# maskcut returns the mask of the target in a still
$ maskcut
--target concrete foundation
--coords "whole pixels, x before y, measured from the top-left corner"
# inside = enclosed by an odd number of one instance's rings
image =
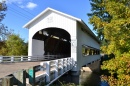
[[[86,65],[86,66],[81,68],[81,71],[86,72],[84,71],[96,72],[100,72],[100,60],[96,61],[95,61],[91,63]]]

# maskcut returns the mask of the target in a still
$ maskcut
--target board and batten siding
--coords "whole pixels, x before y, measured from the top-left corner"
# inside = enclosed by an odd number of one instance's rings
[[[53,27],[60,28],[65,30],[70,34],[71,38],[71,39],[75,39],[77,34],[76,31],[76,20],[68,18],[60,14],[50,11],[47,12],[43,15],[37,19],[37,20],[31,23],[28,28],[29,28],[29,48],[28,52],[29,51],[28,55],[31,56],[33,56],[33,54],[35,51],[34,49],[32,52],[32,47],[34,43],[31,41],[33,41],[32,38],[36,32],[41,30],[44,29]],[[42,46],[37,44],[36,44],[36,46]],[[36,53],[35,54],[36,56]]]
[[[82,45],[85,45],[90,46],[97,49],[100,49],[100,44],[88,34],[82,31],[81,28],[85,28],[83,27],[79,24],[77,24],[77,40],[78,38],[77,43],[77,59],[78,63],[77,68],[79,71],[80,69],[83,65],[87,65],[86,64],[98,59],[100,59],[100,55],[92,55],[84,56],[82,53]],[[85,30],[87,28],[86,26]]]

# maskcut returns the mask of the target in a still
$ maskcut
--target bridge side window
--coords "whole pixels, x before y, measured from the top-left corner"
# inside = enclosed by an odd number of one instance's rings
[[[85,48],[86,47],[82,46],[82,55],[86,56],[85,55]]]
[[[89,54],[90,55],[92,55],[92,49],[90,49]]]
[[[82,55],[85,56],[89,55],[89,49],[84,46],[82,46]]]
[[[99,55],[100,54],[100,50],[86,45],[82,45],[82,54],[83,56],[94,55]]]
[[[93,49],[93,55],[96,55],[96,52],[95,51],[97,50]]]
[[[87,55],[89,55],[90,49],[88,47],[87,51]]]
[[[98,56],[100,54],[100,50],[98,50]]]

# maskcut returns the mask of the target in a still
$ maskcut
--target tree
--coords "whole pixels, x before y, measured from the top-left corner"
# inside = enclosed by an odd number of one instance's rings
[[[5,13],[6,9],[7,11],[7,5],[6,7],[5,1],[1,1],[0,4],[0,41],[4,41],[7,37],[7,35],[8,35],[12,32],[8,30],[7,28],[8,27],[3,24],[2,23],[3,18],[4,19],[6,14]]]
[[[92,9],[91,8],[92,13],[90,13],[86,14],[90,17],[90,20],[92,19],[94,15],[98,17],[103,21],[106,22],[110,22],[112,17],[111,16],[105,9],[105,8],[104,4],[101,4],[105,1],[101,0],[90,0],[90,2]],[[104,39],[104,32],[103,34],[104,27],[100,27],[100,28],[96,26],[93,22],[90,21],[93,26],[94,28],[92,29],[96,30],[98,37],[100,40],[100,41],[105,42],[107,41]]]
[[[100,16],[99,16],[95,14],[92,15],[90,19],[90,23],[94,26],[97,31],[101,29],[99,28],[103,28],[102,32],[105,40],[107,40],[107,45],[103,46],[102,47],[104,52],[109,54],[114,52],[114,54],[119,54],[125,52],[129,52],[130,46],[129,47],[130,41],[129,42],[130,37],[129,39],[130,29],[130,10],[129,6],[130,2],[129,0],[119,0],[121,1],[115,0],[93,0],[96,1],[101,1],[100,4],[102,6],[104,6],[104,12],[106,12],[105,14]],[[105,15],[106,15],[107,12],[108,17],[108,20],[106,20],[107,18],[104,19],[104,15]],[[99,12],[101,12],[100,10]]]
[[[130,31],[130,1],[128,0],[90,0],[95,2],[98,1],[102,1],[99,3],[94,3],[97,5],[105,7],[103,8],[104,12],[107,12],[110,17],[110,20],[108,21],[104,21],[104,19],[103,15],[99,16],[95,14],[92,14],[90,19],[90,23],[94,26],[96,30],[100,30],[100,28],[104,28],[102,30],[103,35],[105,40],[107,40],[107,44],[102,46],[101,48],[103,52],[109,54],[113,53],[114,54],[116,58],[110,59],[112,60],[104,61],[102,66],[102,70],[107,70],[110,75],[111,76],[107,75],[107,79],[105,79],[109,82],[110,86],[126,86],[130,85],[130,63],[129,59],[130,55],[130,35],[129,37]],[[95,10],[97,10],[96,8]],[[100,10],[99,12],[101,12]],[[108,18],[109,20],[109,17]]]
[[[20,35],[14,34],[11,35],[10,34],[5,42],[5,46],[1,49],[4,51],[6,51],[6,55],[16,55],[14,56],[21,55],[27,55],[27,43],[23,42],[25,41],[18,36]]]

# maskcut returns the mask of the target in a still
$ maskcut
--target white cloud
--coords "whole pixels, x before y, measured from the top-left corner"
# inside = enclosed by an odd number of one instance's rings
[[[37,7],[37,4],[36,4],[32,2],[28,2],[26,6],[26,8],[31,9],[35,9],[33,8]]]
[[[17,3],[20,4],[25,0],[5,0],[7,4]]]
[[[36,4],[30,1],[33,1],[31,0],[5,0],[7,4],[9,4],[16,3],[18,7],[19,6],[21,8],[26,8],[31,10],[35,8],[36,6],[37,8],[37,4]],[[1,1],[2,0],[0,0],[0,1]]]

